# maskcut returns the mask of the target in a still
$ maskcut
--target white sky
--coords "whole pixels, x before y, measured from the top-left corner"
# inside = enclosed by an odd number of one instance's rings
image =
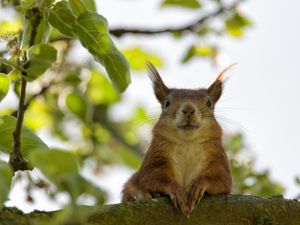
[[[217,107],[222,110],[218,111],[219,116],[225,117],[239,124],[242,128],[236,127],[221,121],[225,132],[242,129],[248,146],[257,158],[257,168],[262,169],[270,168],[272,177],[284,184],[287,188],[287,197],[293,197],[300,192],[300,188],[295,186],[294,177],[300,174],[299,160],[300,156],[299,142],[300,110],[298,98],[300,91],[298,83],[300,79],[299,55],[300,49],[300,16],[299,12],[300,1],[290,0],[267,0],[261,1],[249,0],[243,4],[243,9],[252,20],[254,24],[253,29],[249,30],[241,41],[228,38],[219,39],[223,51],[229,58],[229,62],[239,62],[232,75],[226,84],[225,92]],[[214,78],[219,68],[215,68],[207,61],[195,60],[185,65],[178,63],[186,46],[193,43],[193,37],[190,36],[181,41],[176,40],[166,35],[151,37],[140,37],[126,36],[120,40],[116,40],[119,47],[128,47],[134,45],[142,46],[161,56],[166,62],[166,66],[160,70],[167,85],[175,87],[206,87]],[[183,24],[198,16],[194,13],[187,13],[188,11],[165,10],[157,11],[159,1],[139,0],[103,0],[98,2],[98,11],[107,18],[111,27],[118,27],[122,25],[148,27],[153,27]],[[132,83],[123,96],[124,102],[113,111],[113,116],[126,116],[133,109],[133,105],[140,104],[144,106],[151,112],[157,112],[159,107],[152,93],[150,82],[145,73],[132,75]],[[112,202],[118,201],[118,194],[121,188],[123,177],[111,175],[106,175],[101,183],[108,188],[114,186]],[[18,197],[11,196],[12,201]],[[116,167],[113,171],[121,170]],[[130,172],[126,171],[127,177]]]

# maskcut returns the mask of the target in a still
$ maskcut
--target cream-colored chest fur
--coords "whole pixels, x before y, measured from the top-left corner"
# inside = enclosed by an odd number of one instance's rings
[[[172,165],[175,178],[178,183],[183,186],[187,188],[190,184],[192,180],[196,178],[203,170],[205,170],[208,165],[208,162],[205,153],[204,144],[186,144],[184,145],[175,145],[171,153]]]

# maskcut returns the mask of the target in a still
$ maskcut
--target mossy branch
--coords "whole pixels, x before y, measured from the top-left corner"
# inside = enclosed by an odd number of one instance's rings
[[[205,196],[201,201],[199,205],[192,213],[189,218],[179,213],[167,198],[151,199],[143,201],[124,204],[107,205],[100,208],[82,206],[79,212],[91,214],[84,224],[105,225],[114,225],[118,224],[127,225],[157,225],[168,224],[177,225],[181,224],[188,225],[263,225],[300,225],[300,202],[296,200],[288,200],[281,197],[265,198],[252,196],[232,195],[217,195],[215,196]],[[0,221],[4,224],[14,224],[18,225],[29,224],[33,224],[34,219],[46,218],[49,222],[49,218],[55,216],[56,212],[35,212],[28,214],[24,214],[20,211],[7,208],[0,211]]]

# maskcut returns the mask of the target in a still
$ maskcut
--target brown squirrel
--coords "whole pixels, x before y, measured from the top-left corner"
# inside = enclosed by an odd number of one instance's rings
[[[205,193],[213,194],[230,193],[231,189],[232,181],[230,169],[227,157],[222,144],[222,130],[215,118],[214,113],[214,107],[222,93],[225,72],[232,66],[230,66],[223,70],[208,89],[182,89],[168,88],[163,82],[157,70],[151,63],[147,62],[148,71],[153,84],[155,94],[162,107],[162,112],[158,121],[154,127],[152,132],[153,136],[150,146],[146,154],[139,170],[128,180],[124,187],[123,192],[122,202],[133,201],[148,198],[153,198],[161,196],[169,196],[174,205],[185,215],[189,215],[199,202]]]

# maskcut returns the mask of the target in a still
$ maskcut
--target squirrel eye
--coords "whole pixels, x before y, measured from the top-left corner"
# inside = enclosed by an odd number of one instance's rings
[[[170,107],[170,101],[171,100],[167,99],[164,101],[164,105],[163,105],[166,109],[169,105]]]
[[[211,110],[213,108],[213,104],[211,99],[209,97],[206,104],[208,108],[209,107]]]

